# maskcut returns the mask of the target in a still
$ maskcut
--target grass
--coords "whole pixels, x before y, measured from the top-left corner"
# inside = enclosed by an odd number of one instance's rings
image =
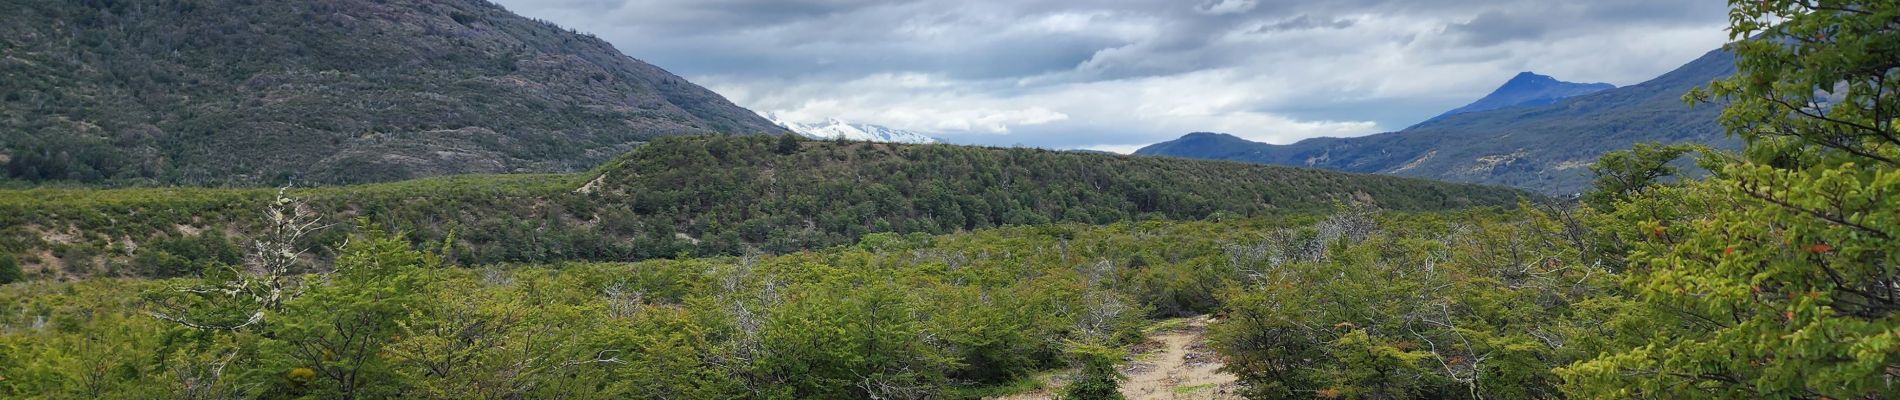
[[[971,387],[962,387],[954,388],[945,392],[944,397],[948,399],[966,399],[973,400],[1006,396],[1034,392],[1045,388],[1045,378],[1056,372],[1048,372],[1019,378],[1006,383],[995,385]]]
[[[1174,318],[1155,322],[1143,328],[1142,333],[1145,335],[1152,335],[1157,333],[1173,331],[1184,329],[1188,326],[1188,318]]]
[[[1217,385],[1210,383],[1206,384],[1181,386],[1177,386],[1170,389],[1174,394],[1188,394],[1206,390],[1213,389]]]

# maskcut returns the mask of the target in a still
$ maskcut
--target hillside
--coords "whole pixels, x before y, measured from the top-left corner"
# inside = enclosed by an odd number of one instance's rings
[[[1434,121],[1454,115],[1511,107],[1548,105],[1564,99],[1617,88],[1609,83],[1577,83],[1560,81],[1552,77],[1531,72],[1522,72],[1486,96],[1470,104],[1434,117],[1429,121]]]
[[[1173,160],[1026,149],[781,140],[764,136],[665,138],[644,146],[588,174],[469,176],[291,191],[337,227],[313,238],[311,248],[326,249],[344,239],[350,220],[361,218],[408,232],[413,241],[436,240],[455,230],[458,262],[470,264],[572,260],[631,260],[696,255],[791,252],[852,243],[869,233],[944,233],[1000,226],[1066,222],[1099,223],[1143,219],[1200,219],[1218,215],[1268,215],[1329,210],[1341,203],[1368,203],[1391,210],[1431,210],[1514,205],[1525,193],[1505,188],[1227,162]],[[258,228],[262,208],[275,194],[269,189],[0,189],[0,248],[23,259],[31,276],[107,275],[171,276],[192,274],[213,260],[232,263],[233,243]]]
[[[1735,72],[1733,55],[1717,50],[1661,77],[1636,85],[1570,98],[1546,106],[1505,108],[1449,116],[1400,131],[1353,138],[1314,138],[1283,146],[1249,142],[1236,138],[1195,134],[1138,150],[1135,154],[1146,155],[1229,160],[1268,164],[1305,166],[1355,172],[1378,173],[1453,181],[1515,186],[1552,194],[1573,194],[1585,188],[1591,179],[1587,167],[1605,152],[1647,141],[1708,143],[1723,147],[1739,147],[1739,142],[1726,138],[1716,119],[1721,107],[1686,105],[1680,98],[1690,89]]]
[[[0,15],[0,181],[55,181],[116,184],[250,185],[362,183],[461,173],[561,172],[588,169],[654,137],[685,134],[785,132],[767,120],[673,74],[620,53],[603,40],[516,15],[483,0],[350,0],[311,2],[204,0],[154,2],[0,0],[7,12]]]

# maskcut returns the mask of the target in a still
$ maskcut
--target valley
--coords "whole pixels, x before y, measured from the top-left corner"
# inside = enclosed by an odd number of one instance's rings
[[[333,0],[305,2],[230,0],[0,0],[0,139],[0,399],[827,399],[904,400],[1900,398],[1900,129],[1900,5],[1860,0],[1533,4],[1483,1],[1451,7],[1375,2],[954,2]],[[1522,72],[1479,100],[1440,114],[1446,88],[1530,68],[1575,77],[1653,75],[1657,55],[1683,56],[1726,33],[1727,44],[1663,75],[1621,87]],[[1348,137],[1394,115],[1438,116],[1396,132]],[[1208,129],[1120,155],[1148,134]],[[684,72],[679,75],[621,52],[624,48]]]

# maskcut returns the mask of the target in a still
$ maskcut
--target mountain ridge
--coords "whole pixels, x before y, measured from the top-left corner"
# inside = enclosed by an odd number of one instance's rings
[[[0,181],[136,185],[256,186],[365,183],[464,173],[562,172],[584,170],[654,138],[671,135],[781,133],[785,130],[716,94],[656,66],[631,58],[601,39],[514,14],[490,2],[478,0],[343,0],[323,2],[270,2],[209,0],[189,2],[23,2],[1,18],[0,79]]]
[[[1399,131],[1349,138],[1312,138],[1285,145],[1229,142],[1219,152],[1196,152],[1190,144],[1199,140],[1162,142],[1134,152],[1138,155],[1215,159],[1279,165],[1304,166],[1354,172],[1378,173],[1462,182],[1515,186],[1548,194],[1567,195],[1581,191],[1591,182],[1588,167],[1603,153],[1646,141],[1705,143],[1721,148],[1737,148],[1740,143],[1727,137],[1716,119],[1722,109],[1717,105],[1687,105],[1680,97],[1692,88],[1734,73],[1734,55],[1717,49],[1674,70],[1643,83],[1560,100],[1547,106],[1511,107],[1448,116]]]
[[[1553,77],[1526,71],[1518,74],[1485,96],[1474,102],[1429,119],[1428,122],[1437,120],[1454,115],[1512,107],[1537,106],[1548,105],[1564,99],[1617,88],[1610,83],[1577,83],[1558,80]]]
[[[925,144],[938,143],[937,139],[918,132],[871,124],[852,123],[835,118],[828,118],[825,122],[813,124],[793,121],[780,114],[769,113],[766,118],[781,127],[808,138],[824,140],[850,140],[894,143]]]

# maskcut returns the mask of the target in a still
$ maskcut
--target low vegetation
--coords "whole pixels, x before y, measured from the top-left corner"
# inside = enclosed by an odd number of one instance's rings
[[[785,149],[777,137],[679,137],[656,141],[587,174],[462,176],[369,185],[290,190],[330,222],[363,218],[404,233],[413,243],[436,242],[455,232],[453,260],[466,266],[510,262],[603,261],[788,252],[850,244],[871,233],[946,233],[1011,225],[1287,214],[1324,210],[1336,202],[1363,202],[1394,210],[1435,210],[1514,203],[1524,193],[1503,188],[1220,162],[1181,162],[1038,150],[835,142],[794,141]],[[270,201],[275,190],[165,188],[108,190],[42,188],[0,191],[0,248],[22,256],[31,277],[102,276],[174,277],[194,275],[204,266],[180,262],[203,254],[229,254],[246,246],[237,239],[257,233],[263,224],[257,210]],[[305,245],[326,260],[352,229],[347,225],[310,237]]]
[[[196,272],[182,277],[57,280],[34,276],[0,286],[0,398],[597,398],[878,399],[965,398],[1034,389],[1042,375],[1060,374],[1063,385],[1039,389],[1076,399],[1118,398],[1131,346],[1180,317],[1207,322],[1206,338],[1241,394],[1251,398],[1400,399],[1573,398],[1894,398],[1900,361],[1900,231],[1900,79],[1894,79],[1897,7],[1872,1],[1822,9],[1798,0],[1734,1],[1741,74],[1690,94],[1692,100],[1729,101],[1722,122],[1749,145],[1741,154],[1699,149],[1705,180],[1671,176],[1685,147],[1648,145],[1614,154],[1595,166],[1597,182],[1579,205],[1519,200],[1513,207],[1434,208],[1484,202],[1483,188],[1279,169],[1016,150],[799,142],[764,137],[663,140],[593,174],[553,177],[480,177],[279,193],[245,190],[40,191],[48,196],[13,196],[11,216],[35,228],[85,223],[87,231],[126,232],[266,210],[236,233],[206,233],[106,248],[167,269]],[[496,204],[548,221],[603,227],[616,219],[573,218],[615,208],[668,230],[653,235],[695,234],[713,248],[634,262],[576,261],[478,262],[509,243],[538,242],[555,229],[527,229],[476,242],[494,226],[453,224]],[[403,190],[435,184],[458,203],[430,203]],[[1208,170],[1260,172],[1261,177],[1196,180]],[[843,225],[783,217],[853,212]],[[635,249],[657,245],[636,236],[601,240]],[[319,204],[338,195],[357,203]],[[765,236],[746,236],[755,220]]]
[[[156,280],[93,279],[69,283],[38,281],[5,286],[1,292],[0,393],[110,398],[176,397],[201,392],[277,398],[485,397],[902,398],[1014,383],[1039,371],[1077,366],[1098,386],[1070,385],[1072,393],[1111,391],[1120,347],[1140,339],[1149,319],[1222,312],[1237,299],[1249,299],[1250,269],[1264,267],[1259,251],[1294,249],[1332,254],[1388,247],[1362,234],[1389,229],[1443,235],[1447,252],[1476,251],[1525,223],[1502,211],[1417,214],[1349,212],[1320,222],[1266,218],[1192,222],[1126,222],[1100,226],[1066,224],[989,229],[941,236],[873,234],[850,246],[813,252],[618,263],[565,263],[509,267],[450,268],[437,245],[420,249],[372,225],[359,228],[329,269],[292,258],[288,267],[237,269],[196,278]],[[267,293],[284,293],[280,301],[265,300]],[[1449,220],[1484,221],[1469,227]],[[1439,277],[1461,270],[1446,265]]]

